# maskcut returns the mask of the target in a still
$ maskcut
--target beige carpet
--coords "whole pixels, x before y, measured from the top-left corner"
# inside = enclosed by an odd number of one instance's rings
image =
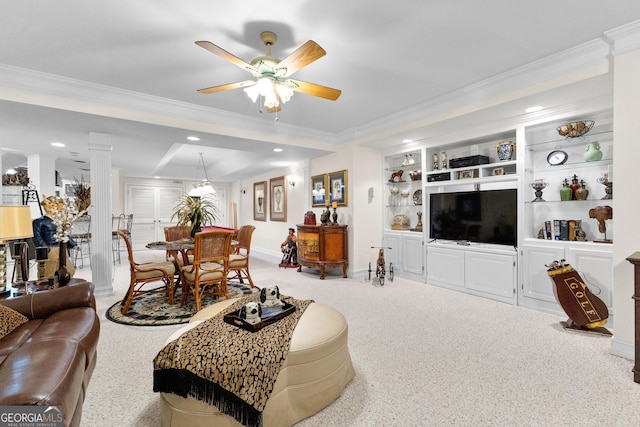
[[[344,313],[349,322],[350,348],[356,375],[339,399],[317,415],[301,422],[299,426],[555,426],[640,426],[640,385],[632,381],[632,361],[609,355],[610,338],[563,330],[558,324],[563,318],[398,278],[381,288],[360,278],[341,279],[337,270],[320,281],[316,270],[279,269],[275,260],[272,264],[252,258],[252,275],[258,286],[278,284],[282,293],[331,305]],[[116,269],[116,296],[98,299],[98,310],[103,321],[98,353],[98,363],[90,384],[83,411],[82,425],[87,427],[116,426],[160,426],[158,396],[152,392],[152,360],[166,338],[180,326],[152,327],[130,327],[104,320],[104,311],[124,294],[128,270],[124,264]],[[83,268],[76,276],[89,277],[91,272]]]

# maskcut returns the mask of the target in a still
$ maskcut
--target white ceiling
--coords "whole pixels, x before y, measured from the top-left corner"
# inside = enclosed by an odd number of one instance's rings
[[[109,133],[114,147],[112,162],[122,176],[194,179],[199,152],[203,152],[209,177],[217,181],[234,181],[297,161],[321,156],[355,140],[375,148],[398,144],[404,137],[423,138],[414,114],[404,114],[474,84],[601,37],[608,30],[640,18],[640,3],[636,0],[539,0],[531,4],[510,0],[447,0],[378,2],[367,0],[335,1],[227,1],[115,0],[95,2],[76,0],[0,0],[0,118],[3,169],[25,161],[23,155],[42,153],[60,158],[55,166],[70,178],[87,168],[89,132]],[[197,40],[208,40],[248,62],[266,51],[258,35],[267,29],[279,35],[271,54],[283,59],[310,38],[323,47],[328,54],[295,74],[294,78],[343,90],[340,98],[334,102],[297,92],[277,116],[261,112],[240,89],[209,95],[199,94],[196,89],[245,80],[250,74],[193,44]],[[54,151],[48,146],[53,140],[67,143],[66,149]],[[186,135],[196,134],[202,138],[198,144],[188,143]],[[283,153],[273,153],[273,147],[285,148]]]

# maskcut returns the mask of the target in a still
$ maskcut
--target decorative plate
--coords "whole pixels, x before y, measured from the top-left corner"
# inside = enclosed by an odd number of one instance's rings
[[[420,189],[418,190],[416,190],[413,195],[413,200],[415,205],[422,205],[422,190]]]

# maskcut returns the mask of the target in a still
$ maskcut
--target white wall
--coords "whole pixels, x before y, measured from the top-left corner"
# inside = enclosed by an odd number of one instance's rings
[[[279,244],[286,238],[288,228],[303,223],[306,211],[314,211],[318,225],[323,208],[311,208],[311,199],[310,176],[347,170],[347,206],[337,208],[339,224],[348,225],[349,265],[349,274],[367,269],[368,263],[375,255],[371,253],[370,246],[380,246],[382,237],[382,192],[380,174],[382,170],[382,159],[380,151],[375,149],[348,146],[337,152],[302,163],[266,174],[257,175],[241,182],[240,200],[242,224],[253,224],[256,228],[252,240],[252,250],[280,258]],[[267,181],[267,188],[270,178],[284,176],[295,181],[295,186],[287,185],[287,222],[270,221],[268,211],[266,221],[253,221],[253,183]],[[373,197],[369,198],[369,188],[373,188]]]
[[[638,154],[638,119],[640,112],[640,83],[638,79],[640,72],[640,49],[614,56],[614,174],[613,179],[614,221],[619,232],[615,235],[613,260],[614,272],[613,305],[616,318],[611,353],[629,358],[634,358],[634,304],[631,297],[634,292],[633,266],[625,258],[637,251],[640,251],[640,228],[638,222],[638,214],[640,210],[640,200],[638,190],[638,166],[640,158]]]

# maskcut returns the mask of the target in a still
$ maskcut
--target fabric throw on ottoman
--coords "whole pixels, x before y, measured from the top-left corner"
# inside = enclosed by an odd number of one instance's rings
[[[223,320],[224,315],[238,310],[248,302],[259,302],[260,294],[256,293],[240,299],[225,310],[183,334],[163,348],[154,359],[154,392],[173,393],[183,397],[191,396],[215,406],[223,413],[231,416],[246,426],[262,426],[262,413],[269,398],[283,363],[287,356],[292,335],[298,321],[312,300],[299,300],[281,295],[280,299],[296,307],[293,313],[254,333],[229,324]]]

